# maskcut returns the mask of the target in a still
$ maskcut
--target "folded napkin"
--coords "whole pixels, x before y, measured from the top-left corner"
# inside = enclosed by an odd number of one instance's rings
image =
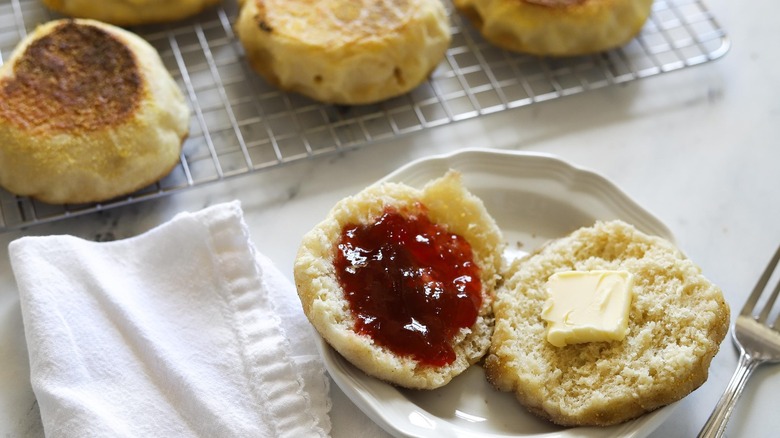
[[[167,223],[135,238],[99,244],[70,236],[24,237],[9,244],[11,264],[18,284],[26,339],[29,350],[32,382],[47,437],[296,437],[327,436],[330,431],[328,385],[321,362],[316,354],[312,329],[303,317],[293,286],[251,243],[238,201],[178,215]]]

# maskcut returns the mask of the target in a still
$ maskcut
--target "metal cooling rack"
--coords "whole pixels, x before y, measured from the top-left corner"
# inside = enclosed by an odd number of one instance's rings
[[[235,0],[225,1],[223,5],[191,20],[169,25],[131,29],[146,39],[160,52],[162,59],[187,96],[192,111],[190,136],[184,145],[179,166],[163,180],[132,195],[100,204],[53,206],[0,191],[0,232],[155,198],[192,187],[319,156],[328,155],[440,125],[682,69],[715,60],[728,52],[729,44],[726,34],[701,0],[655,0],[652,14],[640,35],[623,48],[597,55],[562,59],[547,59],[509,53],[489,45],[454,9],[449,0],[444,0],[453,26],[453,40],[445,58],[428,81],[406,95],[375,105],[348,107],[321,104],[296,95],[278,91],[253,73],[243,59],[243,51],[231,28],[238,11]],[[48,12],[38,0],[0,0],[0,63],[9,58],[13,49],[36,25],[58,17]]]

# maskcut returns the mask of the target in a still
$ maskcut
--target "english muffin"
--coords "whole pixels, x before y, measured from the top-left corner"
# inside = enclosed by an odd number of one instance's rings
[[[251,67],[272,84],[286,91],[293,91],[323,102],[342,104],[364,104],[376,102],[406,93],[424,81],[443,58],[451,39],[448,17],[440,0],[325,0],[314,3],[307,0],[245,0],[235,27]]]
[[[453,0],[454,6],[465,15],[482,34],[487,41],[507,50],[543,56],[570,56],[596,53],[624,45],[637,35],[649,17],[653,0]]]
[[[179,162],[182,143],[188,132],[189,110],[177,85],[163,65],[156,51],[140,37],[114,26],[90,20],[66,19],[53,21],[40,26],[18,45],[8,62],[0,67],[0,184],[10,192],[35,198],[48,203],[81,203],[102,201],[130,193],[162,178]]]
[[[488,349],[493,323],[491,306],[501,264],[502,234],[481,201],[462,186],[459,173],[452,171],[419,189],[398,183],[376,184],[337,203],[324,220],[304,236],[294,264],[294,278],[305,314],[324,339],[345,358],[367,374],[401,387],[427,389],[440,387],[481,359]]]
[[[219,4],[222,0],[80,0],[42,0],[45,5],[54,11],[72,17],[93,19],[117,25],[127,26],[177,21],[195,15],[212,6]]]
[[[529,411],[563,426],[591,425],[604,426],[624,422],[678,400],[697,388],[707,379],[709,366],[728,330],[729,309],[719,288],[705,278],[698,267],[671,243],[661,238],[648,235],[621,221],[607,221],[577,230],[570,235],[550,242],[528,257],[515,263],[508,272],[506,282],[498,289],[494,309],[496,321],[490,352],[485,361],[486,377],[497,389],[512,392]],[[547,340],[542,315],[548,295],[546,284],[549,277],[558,272],[608,270],[626,271],[633,275],[632,299],[629,311],[628,332],[624,340],[578,343],[556,348]]]

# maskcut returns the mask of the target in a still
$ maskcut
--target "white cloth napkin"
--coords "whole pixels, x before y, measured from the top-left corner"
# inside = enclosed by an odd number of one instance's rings
[[[328,383],[314,345],[312,329],[303,317],[293,286],[251,243],[238,201],[178,215],[167,223],[137,237],[119,241],[96,243],[69,236],[23,237],[9,245],[11,263],[18,284],[26,339],[29,349],[32,385],[40,407],[45,434],[51,437],[323,437],[330,433]]]

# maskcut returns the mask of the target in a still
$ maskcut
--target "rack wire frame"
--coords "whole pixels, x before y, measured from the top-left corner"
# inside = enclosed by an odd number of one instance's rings
[[[450,0],[443,0],[451,20],[453,40],[443,60],[427,81],[405,95],[376,104],[357,106],[328,105],[278,90],[250,70],[232,26],[239,12],[235,0],[226,0],[223,4],[192,19],[162,26],[132,28],[159,51],[163,62],[186,95],[191,111],[190,133],[175,169],[160,181],[134,194],[102,203],[78,205],[51,205],[0,190],[0,232],[17,229],[165,196],[186,189],[311,158],[329,155],[442,125],[666,73],[706,63],[722,57],[731,46],[726,34],[701,0],[655,0],[652,13],[640,34],[624,47],[599,54],[567,58],[543,58],[507,52],[487,43],[453,7]],[[14,47],[38,24],[57,18],[37,0],[0,0],[0,63],[9,58]]]

